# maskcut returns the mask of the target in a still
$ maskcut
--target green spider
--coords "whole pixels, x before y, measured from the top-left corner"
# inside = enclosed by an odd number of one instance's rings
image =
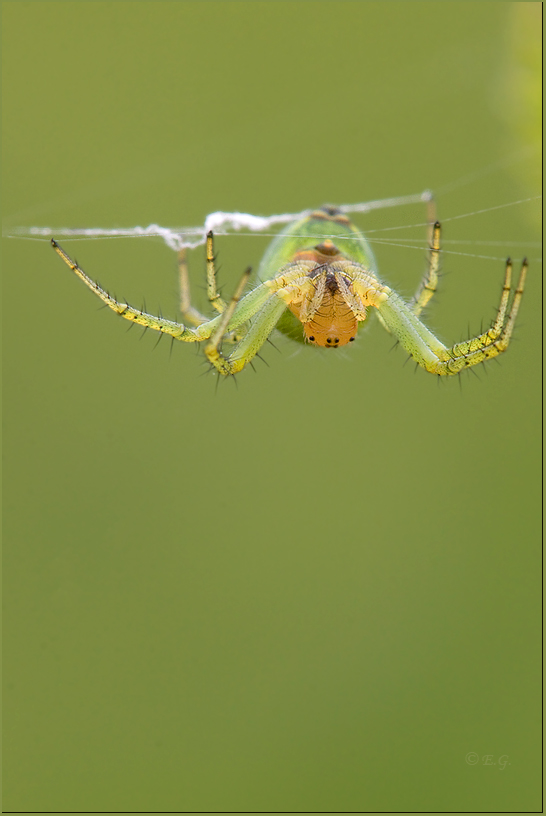
[[[51,244],[64,261],[104,303],[122,317],[171,336],[173,340],[188,342],[207,341],[203,351],[211,364],[221,375],[234,375],[249,364],[275,328],[295,340],[329,348],[339,348],[355,339],[359,323],[365,320],[370,307],[376,308],[381,322],[421,367],[436,375],[452,375],[502,353],[509,345],[523,291],[528,264],[525,258],[509,311],[512,265],[508,258],[497,317],[487,332],[447,348],[426,327],[418,317],[437,289],[441,225],[436,221],[431,227],[430,254],[428,268],[413,298],[407,302],[379,279],[375,259],[367,241],[340,209],[325,206],[290,223],[270,244],[258,269],[256,285],[243,297],[252,270],[247,269],[228,304],[217,291],[213,235],[210,231],[206,240],[207,292],[210,303],[219,314],[210,320],[191,305],[185,250],[179,252],[180,306],[184,324],[152,315],[115,299],[84,273],[54,239]],[[223,343],[235,344],[230,354],[223,354]]]

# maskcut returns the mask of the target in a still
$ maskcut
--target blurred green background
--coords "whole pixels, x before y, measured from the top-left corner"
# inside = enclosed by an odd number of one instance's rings
[[[269,214],[436,189],[447,249],[468,255],[445,254],[439,299],[427,322],[445,341],[456,342],[491,319],[498,302],[505,255],[531,257],[531,271],[513,346],[499,364],[447,384],[413,368],[377,322],[362,330],[353,348],[333,353],[299,347],[282,338],[264,349],[265,364],[216,389],[194,347],[142,338],[97,303],[44,242],[4,239],[6,683],[5,810],[348,811],[527,811],[540,809],[539,654],[539,350],[539,203],[489,209],[538,194],[540,3],[213,2],[3,3],[4,117],[3,189],[4,235],[17,225],[73,226],[198,225],[214,209]],[[90,274],[123,297],[176,317],[175,256],[159,239],[62,242]],[[383,277],[403,293],[411,295],[425,267],[424,228],[377,234],[409,246],[374,245]],[[228,295],[245,266],[257,266],[269,239],[245,235],[219,238],[220,280]],[[364,230],[423,223],[423,208],[407,207],[359,218]],[[196,299],[204,307],[202,248],[189,254]]]

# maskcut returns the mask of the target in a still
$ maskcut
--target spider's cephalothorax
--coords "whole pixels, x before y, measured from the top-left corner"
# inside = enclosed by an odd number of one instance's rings
[[[496,319],[486,332],[450,347],[445,346],[427,329],[419,316],[433,295],[437,286],[440,251],[440,225],[433,216],[433,207],[429,196],[430,256],[428,268],[413,298],[407,302],[380,280],[373,254],[367,241],[341,210],[331,206],[325,206],[291,222],[271,243],[259,267],[255,286],[243,296],[251,272],[246,270],[230,302],[225,302],[217,291],[212,232],[207,234],[207,291],[210,304],[220,314],[210,319],[191,305],[185,249],[179,255],[180,307],[183,323],[152,315],[115,299],[84,273],[54,240],[52,245],[65,262],[103,302],[122,317],[185,342],[206,341],[205,354],[212,366],[222,375],[236,374],[251,362],[275,328],[295,340],[329,348],[337,348],[354,340],[359,322],[365,321],[370,307],[375,307],[383,325],[424,370],[441,375],[450,375],[500,354],[508,347],[523,292],[527,266],[524,259],[516,288],[512,289],[510,259],[506,264],[504,282]],[[225,343],[235,344],[230,354],[225,355],[222,348]]]

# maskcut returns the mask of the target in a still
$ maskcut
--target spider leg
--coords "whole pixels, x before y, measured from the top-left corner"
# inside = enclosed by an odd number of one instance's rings
[[[206,241],[206,258],[207,280],[207,296],[212,306],[221,314],[225,312],[227,305],[223,298],[219,294],[217,289],[213,233],[209,230]],[[224,333],[221,342],[236,343],[244,336],[247,327],[243,326],[236,332],[233,331]]]
[[[201,313],[191,304],[191,300],[186,248],[182,248],[178,254],[178,270],[179,292],[179,307],[182,319],[191,324],[197,326],[207,321],[207,317]]]
[[[197,310],[191,303],[190,288],[186,252],[186,247],[179,251],[178,258],[179,278],[180,310],[183,319],[195,326],[208,322],[209,318]],[[207,274],[207,294],[210,302],[218,312],[223,313],[226,307],[226,303],[219,295],[216,288],[216,274],[212,232],[208,232],[206,246]],[[236,335],[232,333],[224,335],[223,340],[235,344],[244,334],[243,330]]]
[[[429,255],[429,262],[427,270],[421,281],[415,294],[410,302],[410,307],[415,314],[419,315],[424,307],[426,306],[436,291],[438,280],[438,275],[440,244],[440,225],[437,220],[436,213],[436,203],[432,193],[429,192],[426,202],[428,229]],[[385,330],[390,331],[382,315],[378,311],[378,317]]]
[[[292,263],[283,268],[275,278],[264,282],[238,302],[251,270],[245,273],[229,305],[222,315],[211,338],[205,349],[205,353],[210,361],[220,373],[226,375],[238,373],[251,361],[268,338],[289,303],[303,296],[303,290],[314,287],[306,274],[312,264],[306,263]],[[230,355],[226,358],[219,349],[227,331],[233,332],[239,325],[253,318],[245,334]]]
[[[81,269],[65,252],[54,239],[51,239],[52,246],[62,259],[83,282],[111,309],[124,318],[139,324],[147,328],[151,328],[170,335],[178,340],[186,342],[193,342],[203,339],[192,329],[187,327],[180,323],[157,316],[149,314],[130,305],[117,300],[104,290]]]
[[[419,315],[432,298],[437,288],[438,280],[438,274],[440,255],[440,246],[441,228],[440,223],[437,221],[432,225],[429,252],[429,263],[428,268],[415,294],[409,304],[414,314]]]
[[[512,262],[509,257],[506,262],[505,272],[505,276],[502,290],[500,303],[498,309],[496,319],[488,333],[494,333],[494,336],[498,336],[500,333],[504,324],[511,286],[512,270]],[[519,292],[518,306],[521,299],[521,292]],[[524,261],[525,268],[527,268],[526,259]]]
[[[259,350],[267,340],[286,308],[286,304],[273,294],[262,308],[253,322],[245,336],[230,355],[229,360],[233,374],[241,370],[253,357],[257,355]]]
[[[208,298],[213,307],[220,313],[224,312],[227,306],[226,302],[222,299],[217,290],[215,262],[213,232],[209,231],[206,238],[206,257],[207,279],[207,292]]]
[[[262,283],[241,299],[241,294],[248,279],[248,270],[244,275],[236,292],[228,308],[228,314],[222,314],[193,328],[187,327],[183,324],[150,314],[115,299],[86,274],[66,253],[54,239],[51,245],[67,265],[106,305],[123,318],[169,335],[174,339],[185,342],[196,342],[207,340],[215,335],[207,355],[222,374],[229,374],[241,370],[252,358],[266,339],[286,307],[283,301],[276,295],[275,286],[276,280]],[[224,359],[218,347],[221,342],[249,322],[258,313],[258,319],[251,326],[251,334],[248,340],[236,347],[236,362],[234,366]],[[267,304],[268,309],[264,317],[259,316]],[[217,357],[217,363],[210,357]]]
[[[324,275],[319,275],[316,280],[311,282],[310,279],[305,280],[303,286],[294,288],[294,292],[288,292],[286,296],[294,295],[298,300],[300,295],[306,291],[312,292],[311,296],[307,299],[303,299],[299,314],[299,320],[303,323],[309,322],[313,318],[320,307],[324,296],[326,285],[326,280]]]
[[[313,264],[304,262],[287,264],[274,279],[263,282],[245,297],[240,299],[248,278],[249,270],[243,276],[232,299],[221,317],[214,319],[215,331],[205,349],[205,353],[212,364],[223,375],[236,374],[248,364],[267,340],[289,303],[300,300],[314,286],[307,274]],[[236,332],[237,327],[249,321],[250,324],[245,334],[227,358],[221,353],[220,346],[226,336],[226,332]]]
[[[448,370],[439,373],[453,374],[464,368],[494,357],[506,350],[510,342],[524,289],[528,265],[527,259],[523,260],[518,282],[515,289],[510,311],[506,319],[506,313],[511,285],[511,277],[512,265],[509,258],[506,263],[505,277],[497,316],[491,328],[486,332],[468,340],[454,345],[449,351],[452,359],[448,364]]]
[[[226,359],[219,348],[226,333],[227,327],[232,318],[250,277],[251,270],[249,267],[243,274],[228,306],[221,312],[220,319],[205,348],[205,353],[210,363],[216,367],[220,373],[225,374],[233,373],[229,368]],[[208,235],[207,237],[207,265],[208,263]],[[212,233],[209,234],[212,239]]]
[[[507,260],[505,275],[497,317],[489,330],[475,337],[447,348],[428,330],[411,309],[396,293],[391,292],[386,300],[378,305],[378,309],[388,329],[397,337],[401,344],[423,368],[432,373],[443,375],[451,375],[459,373],[463,368],[475,365],[496,356],[506,350],[510,341],[522,296],[528,265],[524,259],[508,317],[506,315],[511,285],[511,262]]]

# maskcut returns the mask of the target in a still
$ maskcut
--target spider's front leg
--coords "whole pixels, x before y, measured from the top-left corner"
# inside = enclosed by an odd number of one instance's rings
[[[517,285],[515,289],[509,315],[507,311],[511,287],[511,279],[512,265],[509,259],[506,264],[505,276],[500,303],[496,319],[488,331],[475,337],[447,348],[428,330],[411,309],[395,292],[391,292],[386,300],[377,307],[389,331],[397,337],[400,343],[423,368],[432,373],[443,375],[457,374],[463,369],[477,364],[500,354],[508,347],[521,301],[528,265],[524,258]]]
[[[242,339],[235,347],[233,351],[227,358],[223,356],[219,348],[223,336],[218,332],[218,336],[212,338],[205,348],[205,353],[210,361],[221,374],[226,375],[235,374],[239,372],[253,359],[274,329],[286,307],[284,303],[277,297],[268,293],[267,301],[257,313],[248,330]],[[228,323],[227,329],[234,329],[234,323]],[[239,305],[244,307],[244,298]],[[237,311],[233,316],[237,318]]]
[[[249,269],[243,276],[230,303],[217,324],[215,331],[205,349],[205,354],[213,366],[223,375],[237,374],[252,360],[272,332],[286,308],[288,304],[305,299],[305,295],[314,286],[307,276],[309,263],[292,263],[284,267],[275,278],[264,282],[246,296],[240,299],[250,273]],[[237,330],[244,322],[249,324],[247,331],[228,357],[224,357],[220,347],[227,331],[237,334]]]
[[[184,342],[197,342],[211,339],[204,350],[208,358],[221,374],[233,374],[242,369],[253,357],[267,338],[285,308],[285,304],[272,292],[270,286],[266,283],[261,284],[238,302],[248,278],[249,271],[244,275],[234,297],[226,310],[215,318],[201,323],[193,329],[180,323],[142,311],[113,297],[83,271],[66,253],[55,240],[51,240],[52,246],[66,264],[86,285],[97,296],[111,309],[123,318],[168,335],[177,340]],[[225,336],[236,335],[248,321],[251,321],[250,329],[228,358],[224,358],[219,347]]]
[[[169,335],[174,339],[186,342],[196,342],[204,338],[197,331],[177,322],[166,319],[160,316],[156,316],[135,308],[129,304],[119,301],[102,288],[99,284],[88,276],[67,254],[53,238],[51,243],[56,252],[69,267],[86,285],[89,289],[103,301],[106,305],[120,316],[142,326],[156,330]]]

